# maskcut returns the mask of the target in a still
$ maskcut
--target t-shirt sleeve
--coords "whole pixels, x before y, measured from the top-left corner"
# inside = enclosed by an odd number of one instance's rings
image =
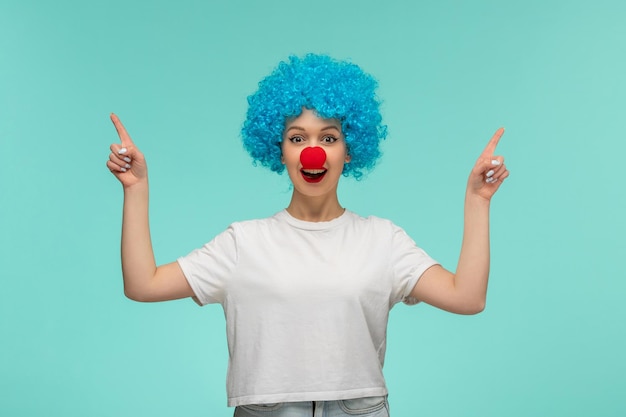
[[[180,257],[177,261],[195,294],[193,298],[200,306],[212,303],[223,303],[226,285],[232,274],[237,262],[237,246],[235,228],[231,226],[202,247],[193,251],[186,256]]]
[[[406,304],[413,305],[420,301],[409,295],[419,279],[426,270],[434,265],[439,263],[433,259],[410,238],[404,230],[397,226],[393,225],[391,255],[391,265],[393,276],[393,288],[392,301],[394,304],[402,301]]]

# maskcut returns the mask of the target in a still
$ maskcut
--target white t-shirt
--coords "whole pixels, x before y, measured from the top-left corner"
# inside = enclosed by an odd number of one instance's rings
[[[363,218],[347,210],[339,217],[327,222],[308,222],[296,219],[284,210],[269,218],[235,223],[203,247],[178,260],[199,304],[220,303],[225,312],[229,353],[227,385],[229,406],[262,403],[333,400],[384,395],[387,391],[382,371],[386,347],[386,332],[389,309],[398,301],[415,302],[407,298],[422,273],[436,263],[401,229],[389,221],[374,217]]]

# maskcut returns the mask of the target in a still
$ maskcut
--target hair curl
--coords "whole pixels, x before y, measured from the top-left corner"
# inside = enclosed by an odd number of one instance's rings
[[[287,118],[300,116],[302,108],[313,109],[320,117],[337,119],[341,122],[342,130],[351,160],[344,166],[343,175],[361,178],[365,170],[372,169],[380,155],[379,144],[381,140],[386,138],[386,126],[382,125],[382,118],[379,110],[380,104],[375,92],[378,85],[376,80],[356,65],[345,61],[338,61],[326,55],[308,54],[302,58],[290,56],[288,62],[281,62],[272,73],[260,82],[258,91],[248,97],[249,108],[242,129],[243,145],[252,157],[255,164],[259,163],[280,174],[285,168],[281,161],[281,141]]]

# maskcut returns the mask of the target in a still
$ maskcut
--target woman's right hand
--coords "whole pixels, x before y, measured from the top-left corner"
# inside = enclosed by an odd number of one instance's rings
[[[122,184],[126,188],[147,180],[147,166],[144,156],[135,145],[121,122],[115,114],[111,114],[111,119],[118,133],[121,143],[112,144],[110,148],[111,150],[107,163],[107,167],[111,172]]]

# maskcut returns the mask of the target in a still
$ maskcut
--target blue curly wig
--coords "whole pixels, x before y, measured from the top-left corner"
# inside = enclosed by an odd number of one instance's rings
[[[314,110],[321,118],[337,118],[341,123],[342,131],[351,160],[344,166],[343,175],[360,179],[365,170],[372,169],[380,155],[379,142],[386,137],[386,126],[382,125],[382,119],[379,109],[380,103],[375,94],[377,83],[375,79],[361,70],[359,66],[348,62],[335,60],[325,55],[308,54],[302,58],[290,56],[288,62],[281,62],[271,74],[260,82],[258,91],[248,98],[249,107],[242,131],[243,144],[255,162],[267,167],[280,174],[285,168],[281,161],[281,143],[286,120],[300,115],[303,107]]]

